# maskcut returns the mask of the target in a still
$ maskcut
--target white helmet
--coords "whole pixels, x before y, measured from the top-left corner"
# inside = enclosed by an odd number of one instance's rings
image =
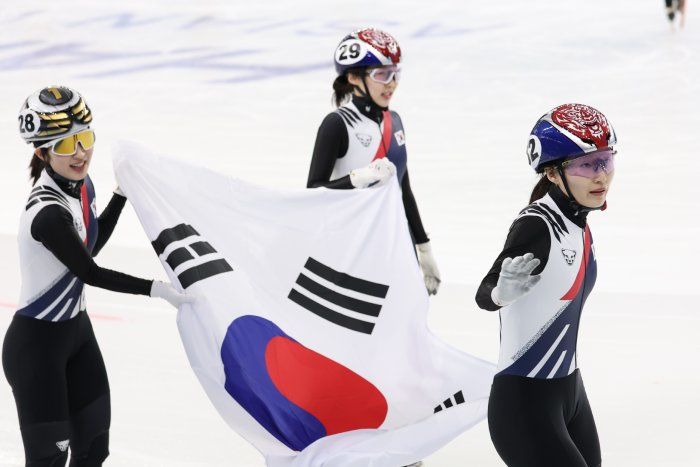
[[[47,142],[75,134],[90,128],[92,120],[92,113],[81,95],[76,91],[64,86],[49,86],[32,94],[26,99],[21,108],[18,115],[20,133],[25,142],[33,143],[36,148]]]

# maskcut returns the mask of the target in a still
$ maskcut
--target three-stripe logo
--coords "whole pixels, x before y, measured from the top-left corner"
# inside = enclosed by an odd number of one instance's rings
[[[287,297],[295,303],[310,312],[332,323],[350,330],[366,334],[372,333],[389,289],[389,286],[356,277],[337,271],[313,258],[309,257]]]
[[[28,210],[35,205],[42,201],[47,201],[56,203],[71,211],[71,208],[64,195],[55,189],[49,186],[45,186],[41,185],[34,188],[31,192],[26,205],[25,210]]]
[[[195,283],[215,275],[233,271],[233,269],[223,257],[190,225],[183,223],[162,231],[152,243],[152,245],[158,256],[164,255],[166,262],[177,276],[182,287],[186,289]]]
[[[538,214],[543,218],[551,225],[553,234],[558,242],[562,242],[560,237],[565,233],[569,233],[565,223],[562,217],[550,207],[543,203],[539,203],[535,202],[522,210],[519,214]]]
[[[443,410],[445,410],[457,405],[465,403],[465,399],[461,390],[460,390],[451,397],[447,399],[441,404],[434,408],[434,413],[437,413]]]

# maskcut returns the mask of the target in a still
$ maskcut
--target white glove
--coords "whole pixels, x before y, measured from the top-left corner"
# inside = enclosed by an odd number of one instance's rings
[[[429,295],[434,295],[437,293],[441,280],[439,271],[435,260],[432,253],[430,242],[426,242],[421,244],[416,245],[419,263],[424,276],[424,282]]]
[[[117,185],[113,192],[114,193],[118,195],[126,198],[126,196],[123,191],[122,191],[118,185]]]
[[[502,263],[501,269],[496,287],[492,290],[491,297],[495,304],[501,306],[507,306],[526,294],[538,283],[542,276],[538,275],[531,276],[532,271],[540,264],[540,260],[534,257],[532,253],[527,254],[513,258],[505,258]]]
[[[366,188],[375,185],[381,185],[395,175],[396,171],[395,165],[385,157],[373,161],[368,166],[356,169],[349,173],[351,184],[356,188]]]
[[[184,293],[182,293],[175,289],[172,284],[166,282],[154,280],[151,287],[150,296],[156,298],[161,298],[167,301],[176,308],[185,303],[193,303],[196,298],[191,295]]]

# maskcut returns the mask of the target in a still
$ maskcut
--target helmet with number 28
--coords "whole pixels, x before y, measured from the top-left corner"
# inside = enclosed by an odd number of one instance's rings
[[[614,129],[603,114],[592,107],[580,104],[565,104],[555,108],[540,118],[530,133],[526,152],[530,166],[538,173],[542,173],[546,166],[550,166],[594,152],[606,149],[610,149],[617,144],[617,139]]]
[[[20,136],[28,143],[33,143],[36,148],[49,141],[64,138],[81,132],[90,128],[92,120],[92,114],[84,99],[78,92],[67,87],[59,86],[49,86],[30,95],[22,105],[18,115]]]
[[[349,69],[364,68],[376,66],[395,65],[399,64],[401,60],[401,50],[395,38],[389,34],[381,30],[373,28],[365,28],[353,32],[344,37],[337,47],[335,53],[335,69],[339,76],[343,74]]]

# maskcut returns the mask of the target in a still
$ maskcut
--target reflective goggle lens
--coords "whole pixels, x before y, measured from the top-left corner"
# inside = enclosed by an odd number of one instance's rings
[[[579,176],[589,178],[595,178],[600,171],[610,174],[614,169],[614,157],[617,152],[612,149],[606,149],[594,152],[563,163],[562,166],[568,175]]]
[[[88,130],[61,139],[53,143],[51,151],[57,155],[69,156],[74,155],[77,151],[77,145],[79,142],[84,150],[90,150],[94,145],[95,139],[95,135],[92,130]]]
[[[384,84],[388,84],[394,79],[398,82],[400,79],[401,71],[400,67],[396,66],[387,66],[373,69],[369,73],[370,78],[377,82]]]

